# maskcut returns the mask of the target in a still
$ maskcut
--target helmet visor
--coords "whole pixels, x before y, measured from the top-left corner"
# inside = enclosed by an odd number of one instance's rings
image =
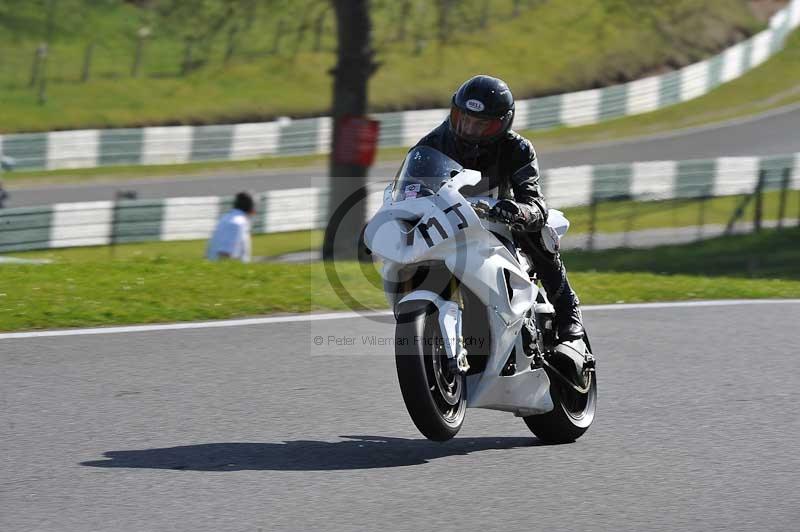
[[[450,119],[453,130],[457,136],[465,140],[478,143],[492,139],[494,137],[503,130],[504,122],[502,118],[486,118],[478,117],[468,114],[454,105],[451,110],[451,114]]]

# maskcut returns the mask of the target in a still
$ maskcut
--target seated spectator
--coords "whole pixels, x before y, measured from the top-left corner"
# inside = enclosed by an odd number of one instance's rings
[[[255,204],[252,194],[245,192],[240,192],[235,197],[233,209],[224,215],[219,221],[207,247],[207,258],[212,261],[232,259],[244,262],[251,262],[251,224],[250,219],[255,212]]]

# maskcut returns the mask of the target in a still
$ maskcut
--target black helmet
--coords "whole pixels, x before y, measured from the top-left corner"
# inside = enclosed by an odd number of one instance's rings
[[[449,124],[451,130],[461,142],[476,145],[483,145],[491,143],[497,140],[507,133],[513,122],[515,105],[512,93],[505,82],[497,78],[483,75],[479,75],[468,80],[453,94]]]

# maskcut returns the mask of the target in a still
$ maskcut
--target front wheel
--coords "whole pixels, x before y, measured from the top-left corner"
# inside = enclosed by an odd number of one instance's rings
[[[550,443],[566,443],[574,441],[584,434],[594,420],[596,410],[597,392],[596,372],[589,373],[591,379],[587,393],[580,393],[564,382],[557,376],[550,374],[551,385],[550,389],[555,409],[545,414],[526,416],[524,420],[529,429],[541,440]]]
[[[401,390],[406,407],[415,425],[426,438],[436,441],[445,441],[454,437],[460,429],[465,416],[466,404],[465,375],[451,372],[438,322],[438,312],[435,307],[430,306],[413,314],[400,316],[396,328],[396,344],[395,351],[397,371]]]

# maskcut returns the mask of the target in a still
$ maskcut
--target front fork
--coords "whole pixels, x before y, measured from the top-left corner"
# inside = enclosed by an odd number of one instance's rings
[[[447,352],[449,370],[453,373],[457,373],[466,374],[470,367],[467,358],[467,352],[464,346],[465,345],[462,328],[463,324],[463,312],[464,306],[459,284],[455,277],[451,277],[450,284],[450,300],[446,302],[452,304],[456,308],[452,311],[455,315],[456,322],[455,335],[456,342],[452,350]],[[443,334],[445,329],[443,328]]]
[[[455,278],[450,279],[450,298],[446,299],[433,291],[421,289],[412,290],[399,300],[397,305],[407,302],[416,301],[428,301],[437,307],[438,313],[438,322],[444,343],[444,347],[448,363],[448,369],[453,373],[466,374],[470,367],[467,360],[467,353],[462,330],[463,324],[463,299],[460,291],[459,284]]]

